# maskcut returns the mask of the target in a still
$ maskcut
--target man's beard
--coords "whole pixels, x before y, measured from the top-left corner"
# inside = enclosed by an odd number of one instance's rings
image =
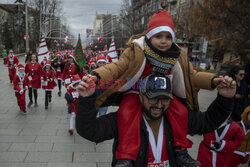
[[[150,107],[149,110],[145,108],[143,104],[142,105],[142,110],[150,119],[155,120],[159,120],[161,117],[162,119],[162,117],[167,109],[165,111],[164,108]],[[154,109],[155,108],[160,109],[161,110],[161,114],[160,115],[156,117],[151,114],[150,110]]]

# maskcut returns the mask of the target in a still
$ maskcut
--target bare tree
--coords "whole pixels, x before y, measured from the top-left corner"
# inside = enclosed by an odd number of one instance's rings
[[[235,54],[241,56],[242,59],[246,58],[247,54],[249,54],[250,36],[250,11],[249,13],[250,5],[249,0],[237,0],[239,1],[231,0],[192,0],[191,3],[190,18],[193,19],[189,19],[192,30],[193,35],[202,36],[207,37],[205,38],[214,43],[214,47],[218,50],[222,50],[225,52],[230,52]]]

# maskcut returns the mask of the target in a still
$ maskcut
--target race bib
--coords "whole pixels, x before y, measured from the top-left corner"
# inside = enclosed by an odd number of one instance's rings
[[[66,79],[65,80],[65,84],[70,84],[71,82],[70,78]]]
[[[48,86],[48,81],[44,81],[43,84],[43,86]]]
[[[169,162],[168,160],[163,162],[157,163],[148,163],[148,167],[170,167]]]
[[[32,77],[30,76],[28,77],[31,82],[32,78]]]
[[[72,92],[73,99],[74,98],[78,98],[79,96],[79,95],[78,91],[74,91],[76,92]]]
[[[61,72],[61,68],[59,66],[57,69],[57,72]]]

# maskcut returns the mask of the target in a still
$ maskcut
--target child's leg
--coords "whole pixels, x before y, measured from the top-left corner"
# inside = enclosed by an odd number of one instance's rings
[[[58,84],[59,92],[61,92],[61,81],[62,80],[58,79]]]
[[[48,95],[49,99],[49,102],[51,102],[52,96],[52,91],[48,91],[49,97]]]
[[[32,95],[32,89],[34,88],[30,87],[28,90],[30,102],[34,103],[33,102]]]
[[[15,95],[17,99],[17,103],[20,109],[22,110],[21,107],[19,97],[20,99],[20,94],[17,92],[15,92]]]
[[[75,112],[73,112],[71,113],[70,122],[70,127],[68,131],[70,135],[73,135],[73,133],[75,125]]]
[[[75,116],[76,116],[75,112],[73,112],[71,113],[70,122],[70,129],[74,129],[75,127]]]
[[[47,110],[48,104],[49,91],[45,91],[45,107]]]
[[[23,94],[20,95],[20,107],[22,111],[26,111],[26,105],[25,96],[25,92],[24,90]]]
[[[186,149],[192,147],[192,141],[190,141],[187,137],[187,129],[188,113],[187,109],[175,96],[174,98],[171,102],[166,114],[167,117],[170,122],[171,126],[175,128],[172,128],[172,132],[174,139],[174,146],[179,146],[184,149]]]
[[[38,96],[37,89],[33,89],[34,94],[35,104],[37,104],[37,98]]]
[[[140,103],[138,94],[134,93],[130,93],[125,95],[124,95],[118,111],[118,126],[119,134],[118,132],[119,138],[119,144],[118,149],[116,153],[117,159],[130,159],[135,161],[136,160],[140,145],[140,133],[141,113],[141,105]]]

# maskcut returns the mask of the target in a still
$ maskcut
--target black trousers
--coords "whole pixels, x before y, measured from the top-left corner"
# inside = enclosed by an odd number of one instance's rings
[[[60,92],[61,90],[62,81],[60,80],[56,80],[58,81],[58,86]]]
[[[51,102],[52,94],[51,95],[52,91],[45,91],[45,106],[48,106],[48,103]]]
[[[37,102],[37,95],[38,97],[37,89],[35,89],[31,87],[28,89],[29,97],[30,101],[33,102],[32,95],[32,91],[33,89],[34,97],[35,102]]]

